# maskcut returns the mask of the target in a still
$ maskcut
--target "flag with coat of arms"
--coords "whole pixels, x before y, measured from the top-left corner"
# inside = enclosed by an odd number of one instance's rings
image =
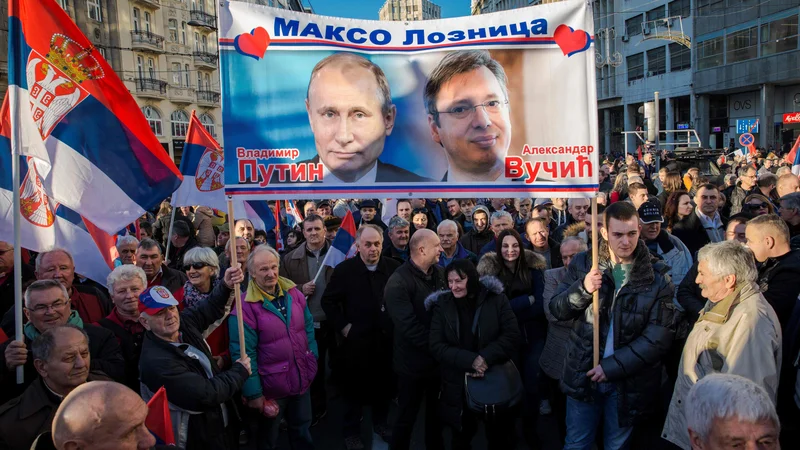
[[[343,261],[352,257],[357,253],[356,242],[356,235],[357,231],[353,217],[352,212],[348,211],[345,216],[340,227],[335,236],[328,251],[325,256],[322,265],[334,268]]]
[[[161,145],[127,87],[63,9],[53,0],[10,0],[8,24],[8,90],[13,131],[5,135],[20,142],[10,142],[15,153],[33,157],[47,164],[50,170],[39,179],[51,199],[81,215],[106,232],[115,234],[176,190],[181,180],[180,172]]]

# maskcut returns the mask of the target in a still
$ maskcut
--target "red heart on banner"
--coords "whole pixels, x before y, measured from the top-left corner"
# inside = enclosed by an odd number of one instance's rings
[[[258,59],[262,59],[271,40],[267,31],[262,27],[257,27],[249,33],[244,33],[237,36],[234,42],[234,46],[239,53]]]
[[[561,24],[556,29],[554,33],[554,39],[556,43],[561,49],[564,55],[571,56],[571,55],[582,51],[588,48],[589,38],[588,33],[582,30],[574,30],[567,25]]]

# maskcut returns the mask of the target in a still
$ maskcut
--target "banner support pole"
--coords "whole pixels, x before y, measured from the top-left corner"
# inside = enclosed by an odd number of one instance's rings
[[[11,126],[12,170],[13,206],[13,220],[14,252],[13,256],[14,266],[13,278],[14,284],[14,297],[15,341],[24,342],[23,325],[22,265],[21,218],[21,196],[20,189],[21,185],[20,160],[21,155],[19,150],[21,139],[18,123]],[[8,89],[10,116],[12,121],[19,120],[20,115],[18,105],[17,93],[15,89]],[[19,385],[24,383],[24,365],[16,366],[16,381]]]
[[[166,261],[168,257],[171,244],[171,236],[173,231],[173,227],[176,213],[176,206],[172,206],[171,218],[170,219],[170,224],[168,232],[166,248],[164,256],[164,260]]]
[[[234,303],[236,308],[240,346],[240,357],[243,358],[246,356],[246,347],[244,333],[243,314],[241,300],[241,288],[240,283],[235,283],[234,288]],[[229,195],[227,202],[229,230],[235,229],[234,208],[232,199]],[[238,258],[236,252],[236,237],[234,233],[232,244],[228,244],[230,249],[230,259],[231,263],[230,267],[237,267],[238,263]]]
[[[593,367],[598,367],[600,359],[600,340],[599,317],[599,289],[594,291],[592,295],[593,299],[592,303],[593,325]],[[598,240],[597,217],[597,195],[591,199],[591,219],[592,227],[591,231],[592,243],[592,271],[598,270]]]

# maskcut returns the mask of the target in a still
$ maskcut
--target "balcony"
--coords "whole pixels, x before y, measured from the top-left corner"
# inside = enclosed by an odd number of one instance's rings
[[[160,0],[132,0],[133,3],[137,3],[144,6],[154,9],[160,9],[161,5],[161,4]]]
[[[216,18],[212,15],[200,10],[194,10],[194,9],[190,11],[190,18],[192,22],[197,22],[201,25],[210,28],[208,29],[216,28]]]
[[[163,99],[163,98],[167,91],[167,83],[161,80],[150,78],[140,78],[138,77],[133,80],[136,86],[136,92],[137,96],[141,97],[157,99]]]
[[[212,91],[204,90],[196,90],[197,98],[197,104],[201,106],[207,106],[214,107],[219,105],[220,99],[220,93]]]
[[[193,51],[194,62],[196,66],[200,66],[213,69],[217,69],[217,55],[215,54],[202,51]]]
[[[168,91],[168,98],[172,103],[187,105],[195,102],[194,89],[174,85],[170,85]]]
[[[159,53],[163,53],[165,51],[164,46],[164,37],[148,31],[140,30],[131,30],[132,44],[132,48],[135,50],[147,51]]]

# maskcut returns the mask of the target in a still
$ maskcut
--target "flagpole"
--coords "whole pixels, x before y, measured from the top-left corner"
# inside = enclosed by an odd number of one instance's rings
[[[599,316],[599,289],[595,289],[592,296],[593,332],[593,367],[599,366],[600,357],[600,340],[599,327],[600,323]],[[597,222],[597,198],[596,196],[591,199],[591,218],[592,224],[591,228],[592,246],[592,271],[597,270],[599,258],[598,255],[599,248]]]
[[[12,174],[13,201],[14,265],[14,293],[15,341],[24,342],[23,327],[22,265],[21,228],[20,160],[20,132],[18,123],[14,123],[11,127]],[[9,82],[9,109],[11,121],[16,122],[19,118],[19,113],[17,93]],[[24,364],[16,367],[16,384],[24,384]],[[9,44],[13,40],[9,39]]]
[[[171,239],[176,212],[177,206],[172,206],[169,230],[168,229],[167,243],[164,258],[165,261],[167,261],[171,244]]]
[[[241,290],[240,283],[235,283],[234,288],[234,303],[236,308],[240,347],[240,357],[243,358],[246,356],[246,349],[244,333],[243,316],[241,300]],[[234,233],[231,244],[229,240],[229,243],[231,267],[237,267],[238,263],[236,249],[236,237]],[[229,196],[227,200],[228,216],[229,227],[231,230],[235,229],[234,208],[232,198]]]

